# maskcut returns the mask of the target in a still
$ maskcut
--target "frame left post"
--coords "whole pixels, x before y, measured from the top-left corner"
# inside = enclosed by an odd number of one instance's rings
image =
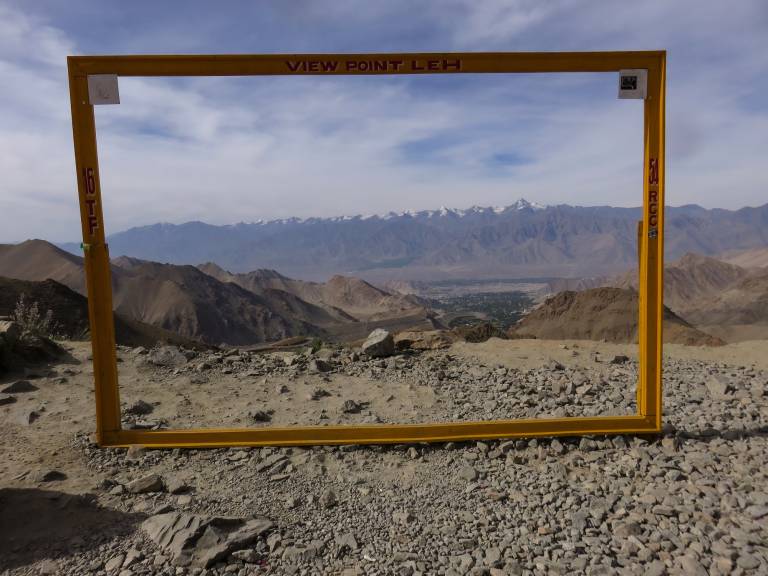
[[[118,388],[110,261],[105,237],[97,152],[94,110],[89,100],[87,75],[78,71],[75,64],[69,59],[69,81],[75,157],[82,230],[84,258],[90,322],[96,406],[96,432],[98,444],[104,444],[105,434],[120,431],[120,405]]]

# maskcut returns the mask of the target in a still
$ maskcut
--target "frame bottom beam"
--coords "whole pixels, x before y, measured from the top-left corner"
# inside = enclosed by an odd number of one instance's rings
[[[140,445],[152,448],[210,448],[234,446],[282,446],[362,444],[463,441],[477,439],[521,438],[530,437],[621,434],[646,434],[659,432],[655,418],[638,416],[610,416],[606,417],[592,417],[447,423],[440,424],[338,426],[243,429],[205,429],[156,431],[134,430],[104,431],[101,445],[107,447],[126,447],[132,445]]]

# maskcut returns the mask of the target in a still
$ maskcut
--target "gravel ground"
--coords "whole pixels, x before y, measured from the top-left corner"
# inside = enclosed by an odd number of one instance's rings
[[[0,569],[9,574],[82,574],[131,576],[145,574],[399,574],[768,574],[768,373],[762,366],[672,357],[665,362],[665,433],[659,438],[621,437],[570,438],[395,446],[188,450],[100,449],[89,442],[86,431],[60,417],[60,433],[44,435],[42,426],[18,424],[19,403],[4,406],[3,440],[47,442],[48,451],[38,459],[19,456],[20,444],[6,450],[7,464],[0,471],[0,505],[2,509]],[[317,422],[391,421],[401,411],[401,422],[416,417],[380,393],[362,394],[379,384],[414,392],[432,420],[614,413],[633,411],[636,364],[632,359],[595,358],[585,345],[541,343],[547,362],[514,370],[506,361],[473,356],[471,347],[379,360],[361,360],[346,352],[323,352],[319,358],[290,354],[246,354],[195,356],[157,366],[158,352],[123,351],[122,371],[134,364],[147,381],[189,383],[190,376],[202,375],[200,386],[228,377],[239,383],[261,383],[279,397],[278,385],[313,390],[322,383],[331,395],[314,401],[296,392],[292,402],[280,400],[268,418]],[[204,567],[174,566],[172,549],[151,539],[141,523],[175,511],[202,517],[268,518],[274,525],[243,548]],[[183,419],[184,396],[196,394],[169,385],[171,402],[138,406],[136,397],[126,402],[136,413],[125,423],[159,425],[170,418]],[[71,403],[87,405],[88,363],[69,376]],[[211,418],[245,419],[260,407],[257,394],[240,408]],[[61,376],[61,369],[34,382],[40,390],[21,393],[43,398],[47,382]],[[352,415],[337,409],[349,399],[365,407]],[[42,423],[58,413],[42,410]],[[279,407],[300,403],[299,412]]]
[[[368,359],[346,349],[324,349],[313,355],[292,352],[272,354],[231,351],[228,355],[217,352],[183,355],[171,348],[160,352],[123,351],[120,374],[125,426],[167,426],[178,428],[198,426],[235,427],[258,425],[307,425],[436,422],[538,417],[635,414],[637,366],[627,355],[603,356],[574,343],[558,345],[563,361],[547,356],[533,366],[521,368],[470,358],[449,350],[399,354],[388,358]],[[134,405],[143,402],[154,404],[143,409]],[[579,359],[573,364],[565,359]]]

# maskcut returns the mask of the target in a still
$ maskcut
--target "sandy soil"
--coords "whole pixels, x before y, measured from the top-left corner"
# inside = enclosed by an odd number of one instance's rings
[[[166,379],[135,365],[130,352],[120,352],[121,401],[126,405],[141,399],[156,405],[150,417],[152,421],[164,420],[174,427],[275,425],[373,422],[370,411],[363,410],[360,414],[343,414],[340,407],[346,399],[371,402],[380,421],[430,421],[442,405],[434,390],[426,386],[416,386],[406,378],[401,381],[387,381],[376,378],[318,374],[269,376],[212,375],[207,384],[191,384],[189,376],[179,375]],[[17,402],[0,407],[0,486],[12,486],[34,476],[38,471],[50,469],[67,470],[67,479],[58,484],[59,489],[75,493],[93,489],[93,481],[78,451],[70,445],[75,433],[91,433],[95,420],[90,345],[84,342],[71,342],[66,345],[78,363],[43,366],[30,371],[27,377],[39,390],[15,395]],[[583,341],[500,340],[492,339],[482,344],[457,343],[447,352],[458,358],[480,363],[490,368],[501,366],[523,370],[540,368],[554,359],[570,369],[585,369],[594,363],[593,352],[608,360],[619,353],[636,359],[636,346]],[[692,360],[768,369],[768,342],[750,341],[714,348],[665,345],[665,354],[668,358]],[[248,418],[248,412],[266,408],[275,410],[271,424],[257,424]],[[331,394],[316,401],[309,400],[309,395],[320,386]],[[39,416],[30,424],[26,424],[32,411]],[[3,386],[17,379],[7,377],[0,380]],[[278,394],[276,388],[286,386],[290,392]],[[324,410],[329,419],[320,418]]]
[[[529,573],[551,573],[546,568],[568,566],[571,573],[642,573],[694,574],[765,573],[766,552],[760,526],[765,520],[766,342],[746,342],[719,348],[666,347],[667,378],[665,393],[667,433],[658,439],[624,437],[465,443],[434,446],[142,451],[97,448],[86,440],[94,421],[94,396],[88,343],[68,343],[73,361],[29,370],[25,379],[35,387],[12,394],[17,402],[0,405],[0,573],[21,576],[44,574],[187,575],[200,573],[176,568],[138,526],[147,516],[169,508],[208,516],[267,517],[278,525],[276,550],[257,543],[257,563],[222,566],[204,574],[398,574],[404,559],[417,558],[421,573],[468,574],[473,563],[491,565],[503,551],[505,566],[525,565]],[[291,353],[222,355],[204,353],[177,367],[152,367],[132,349],[121,349],[119,366],[125,406],[141,399],[155,406],[150,415],[131,417],[175,426],[217,424],[258,427],[248,412],[274,406],[272,424],[383,421],[422,421],[503,415],[514,417],[632,408],[637,362],[609,363],[615,355],[635,356],[635,346],[587,342],[491,341],[481,344],[456,344],[449,350],[372,361],[352,360],[347,352],[333,359],[330,372],[313,372],[307,359]],[[174,490],[135,494],[125,488],[150,473],[159,474],[167,486],[183,479],[192,492],[177,495]],[[370,407],[349,415],[341,409],[346,399],[370,402]],[[336,540],[341,528],[360,542],[346,552]],[[137,549],[143,557],[127,571],[122,560]],[[315,401],[307,397],[319,386],[331,394]],[[329,490],[339,499],[338,504],[322,504]],[[608,563],[607,569],[585,570],[589,563]],[[324,550],[302,560],[307,550]],[[584,549],[573,550],[574,536]],[[18,378],[4,378],[2,388]]]
[[[527,369],[539,367],[551,358],[557,360],[567,366],[582,367],[590,365],[590,358],[593,353],[598,353],[605,358],[609,359],[618,354],[626,355],[632,359],[637,360],[638,346],[634,344],[618,344],[580,340],[549,341],[524,339],[518,340],[502,340],[493,338],[482,344],[456,343],[452,350],[458,354],[470,358],[474,358],[490,363],[499,363],[506,366]],[[768,340],[749,340],[717,347],[699,346],[687,346],[679,344],[664,344],[664,358],[686,360],[697,360],[707,362],[717,362],[739,366],[754,366],[761,369],[768,369]]]
[[[759,341],[768,339],[768,325],[764,324],[749,324],[749,325],[699,326],[700,329],[727,342]]]

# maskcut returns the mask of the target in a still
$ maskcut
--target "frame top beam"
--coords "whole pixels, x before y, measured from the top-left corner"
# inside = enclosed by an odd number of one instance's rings
[[[630,68],[658,69],[665,56],[665,51],[616,51],[610,52],[430,53],[296,54],[249,55],[245,54],[215,55],[168,55],[68,56],[69,72],[76,76],[96,74],[115,74],[121,76],[237,76],[260,75],[376,75],[399,74],[472,73],[552,73],[575,72],[610,72]]]

